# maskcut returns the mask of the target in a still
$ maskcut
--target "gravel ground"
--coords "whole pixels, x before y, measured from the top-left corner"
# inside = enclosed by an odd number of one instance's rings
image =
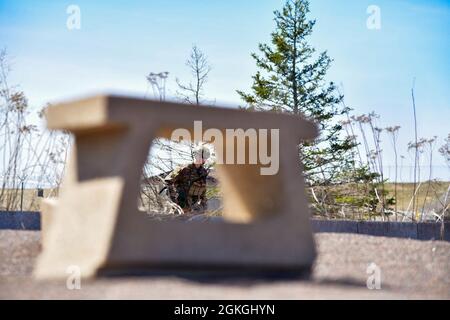
[[[235,299],[418,299],[450,299],[450,243],[438,241],[425,241],[346,234],[321,233],[316,235],[319,254],[315,264],[312,277],[308,280],[220,279],[191,280],[179,277],[145,277],[111,278],[82,282],[80,290],[67,290],[65,282],[36,282],[30,277],[34,261],[40,249],[40,232],[24,231],[0,230],[0,298],[25,299],[53,299],[57,298],[70,299]],[[366,286],[367,276],[367,265],[374,263],[381,269],[381,290],[369,290]]]

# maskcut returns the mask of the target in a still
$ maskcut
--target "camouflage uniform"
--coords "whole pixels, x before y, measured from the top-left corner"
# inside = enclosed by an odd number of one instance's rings
[[[206,192],[206,179],[208,175],[208,171],[202,166],[197,168],[193,163],[175,172],[168,178],[168,187],[171,200],[178,204],[185,212],[197,210],[205,210],[207,205]]]

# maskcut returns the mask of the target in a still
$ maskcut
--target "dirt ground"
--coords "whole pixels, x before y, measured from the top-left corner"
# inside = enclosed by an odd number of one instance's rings
[[[316,239],[319,253],[310,280],[290,279],[253,279],[249,278],[231,279],[210,278],[206,279],[189,279],[185,277],[165,276],[114,278],[104,278],[93,281],[82,281],[80,290],[68,290],[65,281],[51,282],[35,282],[31,276],[34,261],[40,249],[40,232],[24,231],[0,230],[0,298],[5,299],[160,299],[450,299],[450,243],[438,241],[424,241],[345,234],[316,234]],[[381,289],[368,290],[366,282],[369,276],[367,268],[370,263],[376,263],[381,273]]]

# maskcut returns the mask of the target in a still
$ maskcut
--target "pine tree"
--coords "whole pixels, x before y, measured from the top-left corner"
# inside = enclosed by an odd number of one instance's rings
[[[271,35],[271,44],[259,44],[260,55],[252,54],[258,68],[253,78],[252,92],[247,94],[241,91],[237,91],[246,104],[246,108],[257,110],[266,110],[296,114],[302,114],[318,123],[321,131],[320,137],[313,142],[300,144],[300,158],[304,166],[305,175],[310,183],[329,183],[336,179],[341,169],[348,168],[351,157],[345,158],[346,152],[353,147],[353,143],[347,139],[341,139],[342,127],[336,118],[350,110],[340,105],[344,96],[338,94],[336,86],[333,82],[327,83],[325,77],[332,61],[325,51],[316,55],[316,50],[307,41],[307,37],[311,35],[316,20],[308,20],[309,4],[308,0],[287,0],[281,11],[274,11],[275,17],[276,29]]]

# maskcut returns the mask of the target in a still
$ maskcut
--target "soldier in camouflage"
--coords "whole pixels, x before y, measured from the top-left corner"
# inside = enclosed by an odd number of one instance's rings
[[[208,170],[203,166],[210,155],[209,148],[203,147],[194,151],[194,162],[173,172],[167,179],[170,198],[182,208],[185,213],[194,211],[201,212],[207,209],[206,188],[206,179],[208,175]]]

